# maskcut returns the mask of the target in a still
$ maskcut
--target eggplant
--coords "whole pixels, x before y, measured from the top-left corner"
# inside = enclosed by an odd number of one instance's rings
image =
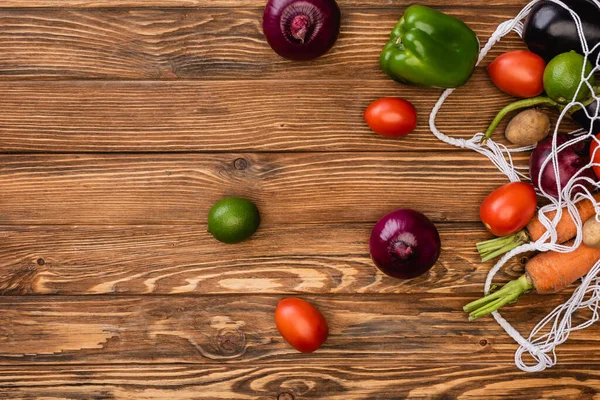
[[[530,13],[525,22],[523,32],[523,38],[529,50],[539,55],[547,62],[559,54],[574,50],[583,55],[583,50],[574,20],[569,11],[558,4],[548,0],[542,0],[533,6]],[[585,38],[589,49],[591,49],[600,42],[600,7],[592,0],[563,0],[561,1],[577,14],[581,21]],[[591,55],[590,62],[595,65],[600,49],[600,45]]]
[[[589,132],[591,127],[592,134],[600,134],[600,117],[593,121],[587,117],[586,113],[583,108],[580,108],[570,114],[571,118],[577,123],[585,130]],[[599,101],[594,100],[588,104],[584,107],[589,115],[594,116],[599,105]]]

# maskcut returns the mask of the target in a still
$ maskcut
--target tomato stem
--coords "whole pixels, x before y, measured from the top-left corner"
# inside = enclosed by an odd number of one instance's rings
[[[477,243],[476,246],[483,262],[488,261],[509,251],[521,245],[529,242],[530,238],[528,234],[525,230],[522,230],[512,235],[500,237]]]
[[[525,274],[517,279],[509,282],[499,290],[479,299],[469,303],[463,307],[464,311],[469,313],[469,321],[472,321],[489,314],[507,304],[516,302],[521,295],[534,288],[533,284],[526,274]]]
[[[540,106],[559,107],[558,103],[548,97],[544,96],[540,96],[532,98],[525,99],[514,102],[506,106],[500,110],[485,132],[485,136],[481,142],[482,145],[489,139],[494,131],[498,125],[506,115],[512,112],[520,109],[527,108],[535,106]]]

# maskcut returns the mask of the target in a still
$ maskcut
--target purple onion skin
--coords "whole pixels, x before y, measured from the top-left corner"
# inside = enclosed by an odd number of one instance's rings
[[[557,182],[552,161],[549,161],[545,168],[540,179],[540,171],[543,163],[550,154],[552,150],[552,136],[548,136],[537,144],[531,155],[530,162],[530,175],[533,185],[539,190],[543,189],[546,194],[558,199],[558,194]],[[589,153],[589,141],[582,141],[571,145],[558,153],[559,175],[562,190],[572,177],[586,165],[590,162]],[[556,136],[557,146],[561,145],[574,138],[565,134]],[[596,177],[592,168],[587,168],[578,176],[590,178],[595,181]],[[572,192],[573,195],[584,190],[579,187],[575,187]],[[580,183],[589,188],[588,183],[579,181]],[[541,185],[537,184],[541,181]]]
[[[340,26],[340,10],[335,0],[269,0],[265,8],[263,18],[263,31],[268,43],[275,52],[285,58],[292,60],[310,60],[318,57],[327,52],[333,45],[338,37]]]
[[[370,237],[370,251],[371,257],[377,267],[384,273],[392,277],[403,279],[408,279],[416,277],[425,273],[434,265],[440,255],[441,241],[437,228],[426,216],[419,212],[409,209],[398,209],[384,216],[375,224]]]

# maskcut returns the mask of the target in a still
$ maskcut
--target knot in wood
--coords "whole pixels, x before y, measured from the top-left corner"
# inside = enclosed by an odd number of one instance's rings
[[[223,354],[228,355],[234,355],[242,352],[246,344],[246,339],[244,333],[238,329],[226,328],[220,331],[217,336],[217,344],[219,349]]]
[[[524,265],[529,261],[529,257],[525,256],[523,256],[520,258],[520,262],[523,266]]]
[[[290,393],[288,392],[284,392],[280,394],[279,394],[277,398],[277,400],[294,400],[294,396]]]
[[[41,266],[45,265],[45,260],[43,258],[39,258],[37,259],[37,263],[40,267]]]
[[[489,342],[485,339],[483,339],[479,341],[479,345],[482,346],[482,347],[487,345],[488,343]]]
[[[234,162],[234,168],[237,170],[244,170],[246,169],[248,164],[246,160],[243,158],[237,158]]]

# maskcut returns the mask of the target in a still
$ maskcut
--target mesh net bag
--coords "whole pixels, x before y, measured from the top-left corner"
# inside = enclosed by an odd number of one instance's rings
[[[515,363],[521,370],[529,372],[541,371],[556,364],[557,360],[555,348],[566,340],[572,331],[583,329],[595,323],[600,317],[600,260],[598,260],[588,274],[581,279],[581,283],[567,301],[556,308],[539,322],[527,337],[522,336],[497,310],[491,314],[502,327],[519,345],[515,355]],[[489,272],[484,287],[485,293],[489,292],[495,275],[510,258],[524,252],[535,251],[543,252],[552,251],[565,253],[572,252],[582,243],[582,228],[583,224],[575,206],[577,202],[587,199],[592,202],[596,211],[596,219],[600,222],[600,203],[594,199],[592,193],[600,189],[600,183],[580,174],[575,174],[564,187],[557,181],[558,199],[542,191],[538,193],[548,199],[548,204],[540,208],[537,216],[546,229],[546,234],[536,241],[521,245],[506,253]],[[438,139],[455,146],[475,151],[487,157],[511,181],[530,180],[526,166],[516,166],[510,154],[532,150],[535,146],[516,148],[511,148],[491,140],[484,140],[484,133],[478,132],[469,140],[451,137],[438,130],[435,123],[437,114],[445,101],[455,89],[448,89],[443,92],[430,114],[429,124],[432,132]],[[569,12],[577,28],[584,56],[593,66],[592,72],[587,74],[584,67],[582,71],[582,81],[578,89],[578,94],[586,85],[590,91],[596,104],[594,116],[586,110],[587,117],[593,122],[600,120],[600,99],[589,82],[592,75],[600,72],[600,42],[590,49],[585,38],[580,18],[568,5],[558,0],[544,0],[553,2]],[[594,136],[597,132],[580,130],[571,132],[567,143],[557,143],[556,138],[560,131],[562,121],[572,107],[586,108],[581,102],[576,101],[577,93],[571,102],[563,108],[554,129],[554,136],[551,153],[542,165],[542,171],[548,164],[558,177],[558,155],[569,146],[582,141],[594,141],[600,145],[600,140]],[[516,17],[500,24],[482,49],[477,64],[481,62],[491,48],[512,30],[522,37],[525,20],[534,5],[542,0],[534,0],[525,6]],[[571,246],[557,243],[557,225],[564,211],[569,213],[577,227],[577,235]],[[579,311],[585,311],[583,322],[573,325],[573,316]],[[554,218],[546,217],[547,213],[554,210],[556,214]],[[528,353],[534,361],[522,359]],[[600,0],[593,0],[596,6],[600,8]],[[584,168],[600,165],[591,163]],[[591,59],[594,52],[598,53],[595,59]],[[593,154],[600,151],[599,145]]]

